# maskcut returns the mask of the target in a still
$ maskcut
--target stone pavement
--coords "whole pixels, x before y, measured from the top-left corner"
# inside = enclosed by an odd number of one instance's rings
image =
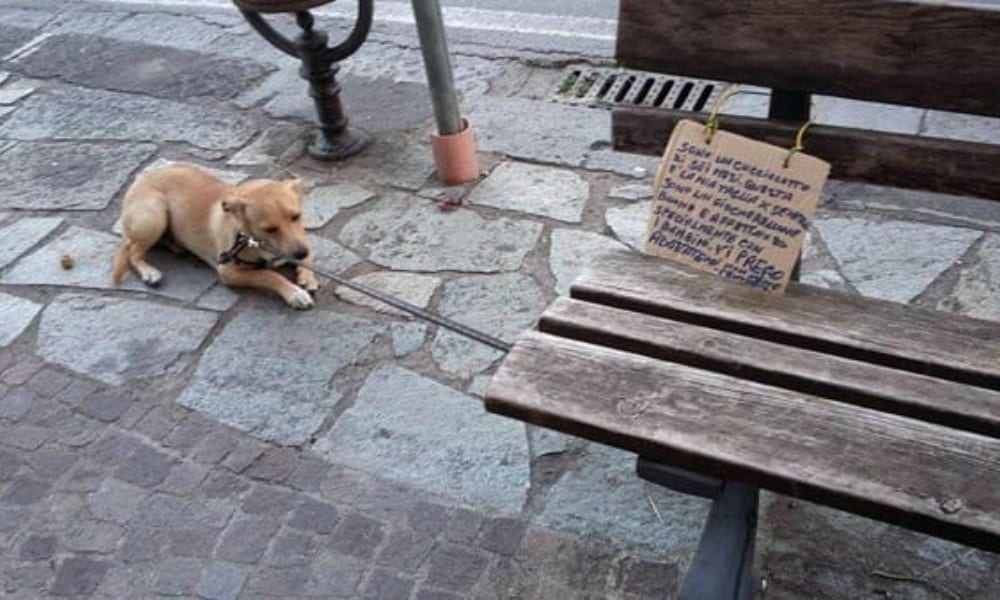
[[[313,311],[297,314],[272,297],[221,288],[210,271],[190,258],[156,254],[166,277],[161,289],[110,288],[108,268],[117,241],[119,194],[138,172],[164,161],[193,161],[232,181],[293,171],[308,181],[307,218],[320,264],[512,342],[593,256],[606,248],[637,245],[655,161],[608,151],[609,118],[605,111],[545,102],[564,70],[566,57],[456,44],[455,68],[465,107],[476,125],[486,175],[477,185],[445,190],[435,181],[428,140],[430,110],[413,33],[380,25],[362,51],[344,65],[344,92],[351,118],[376,134],[372,148],[346,163],[326,166],[302,156],[311,111],[295,65],[257,39],[235,14],[40,1],[0,7],[0,477],[0,597],[201,598],[653,598],[672,594],[698,540],[707,504],[639,482],[630,455],[484,413],[479,399],[500,354],[327,285]],[[1000,210],[985,202],[952,205],[947,197],[831,182],[807,249],[804,279],[814,285],[1000,320]],[[766,496],[757,558],[769,598],[963,598],[985,600],[1000,597],[1000,561],[996,557],[785,497]],[[828,118],[997,141],[1000,124],[825,101]],[[464,199],[464,207],[443,213],[435,203],[443,197]],[[76,262],[70,271],[59,266],[64,254]]]

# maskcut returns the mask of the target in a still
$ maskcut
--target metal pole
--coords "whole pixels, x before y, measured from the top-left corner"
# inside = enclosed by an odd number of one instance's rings
[[[412,4],[422,52],[439,134],[444,135],[453,135],[463,130],[463,124],[454,88],[454,84],[441,10],[438,0],[412,0]]]

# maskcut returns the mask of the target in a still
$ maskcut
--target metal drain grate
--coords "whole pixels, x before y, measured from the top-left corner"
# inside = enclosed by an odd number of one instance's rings
[[[722,90],[723,83],[613,68],[571,68],[566,72],[551,100],[556,102],[597,107],[610,107],[618,105],[628,105],[700,112],[709,110]]]

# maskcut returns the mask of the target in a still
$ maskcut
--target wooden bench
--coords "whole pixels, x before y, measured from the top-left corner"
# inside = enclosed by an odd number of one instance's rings
[[[598,259],[511,350],[486,393],[486,407],[491,411],[637,453],[639,475],[673,489],[714,499],[697,554],[679,595],[685,600],[751,598],[755,591],[752,564],[759,487],[801,498],[993,552],[1000,552],[1000,324],[792,284],[784,296],[775,297],[658,259],[621,251]],[[1000,117],[1000,12],[963,6],[875,0],[621,0],[617,57],[626,67],[772,87],[768,119],[723,117],[721,128],[788,147],[810,112],[812,93]],[[816,125],[807,137],[807,151],[833,163],[832,177],[1000,199],[1000,146]],[[660,155],[677,120],[706,117],[671,110],[619,107],[613,113],[613,141],[616,149]]]

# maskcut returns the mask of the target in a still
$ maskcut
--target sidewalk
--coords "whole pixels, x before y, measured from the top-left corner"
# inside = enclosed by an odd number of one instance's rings
[[[109,286],[121,191],[139,172],[167,161],[197,162],[230,181],[298,173],[308,184],[306,217],[320,265],[512,342],[571,281],[589,258],[605,249],[639,244],[655,160],[608,151],[609,117],[606,111],[546,102],[563,74],[565,55],[519,60],[511,48],[492,52],[468,42],[456,45],[455,69],[465,109],[475,125],[486,175],[476,186],[443,190],[435,180],[428,136],[432,119],[419,53],[401,27],[381,28],[341,73],[348,116],[376,137],[367,152],[340,165],[305,158],[301,141],[314,115],[296,65],[253,34],[234,11],[195,12],[95,4],[37,2],[0,9],[0,295],[0,598],[93,597],[476,599],[503,598],[652,598],[672,595],[697,544],[708,503],[647,485],[634,476],[634,456],[485,413],[479,401],[500,354],[326,285],[311,312],[295,313],[271,296],[222,288],[211,271],[192,258],[156,253],[152,260],[166,274],[162,288],[146,289],[132,277],[120,290]],[[973,202],[957,214],[946,197],[831,182],[809,242],[802,279],[814,285],[1000,320],[1000,205]],[[796,500],[765,495],[757,560],[770,598],[925,598],[989,600],[1000,597],[1000,558]],[[832,102],[824,115],[997,140],[997,122],[954,123],[939,115],[853,111]],[[442,213],[436,200],[463,197],[465,207]]]

